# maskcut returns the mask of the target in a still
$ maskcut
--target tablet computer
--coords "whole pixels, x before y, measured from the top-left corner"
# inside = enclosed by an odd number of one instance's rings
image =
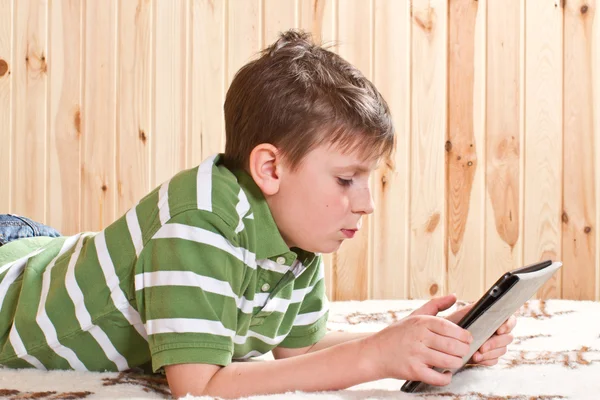
[[[458,322],[459,326],[469,331],[473,337],[468,354],[463,357],[463,365],[456,369],[447,369],[433,368],[437,371],[442,372],[450,371],[453,375],[463,368],[477,350],[496,332],[498,328],[528,300],[532,297],[543,284],[562,266],[562,262],[547,260],[507,272],[494,283],[476,303],[468,313]],[[401,389],[404,392],[414,392],[424,389],[426,384],[421,381],[405,381]]]

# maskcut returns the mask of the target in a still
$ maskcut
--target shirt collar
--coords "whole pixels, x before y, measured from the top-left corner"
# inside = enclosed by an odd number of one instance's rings
[[[270,258],[291,252],[281,235],[279,230],[274,220],[268,204],[261,191],[252,178],[248,173],[241,169],[236,169],[231,171],[237,178],[239,184],[246,194],[254,217],[255,221],[260,221],[260,236],[257,240],[256,245],[256,258],[261,259]]]

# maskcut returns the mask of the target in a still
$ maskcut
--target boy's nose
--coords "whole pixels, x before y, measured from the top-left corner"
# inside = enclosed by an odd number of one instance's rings
[[[359,190],[354,199],[352,205],[352,209],[353,213],[362,214],[369,214],[373,213],[374,209],[374,203],[370,188],[366,187]]]

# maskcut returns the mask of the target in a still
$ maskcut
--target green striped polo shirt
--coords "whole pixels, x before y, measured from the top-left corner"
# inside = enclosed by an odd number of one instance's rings
[[[248,174],[240,170],[230,171],[222,163],[222,155],[215,155],[194,168],[180,172],[143,198],[123,216],[99,232],[86,232],[66,237],[21,239],[0,247],[0,365],[17,368],[64,369],[99,371],[119,371],[151,362],[154,372],[166,365],[184,363],[204,363],[222,365],[266,353],[277,346],[294,348],[312,345],[325,335],[328,305],[325,293],[322,256],[287,246],[281,236],[262,193]]]

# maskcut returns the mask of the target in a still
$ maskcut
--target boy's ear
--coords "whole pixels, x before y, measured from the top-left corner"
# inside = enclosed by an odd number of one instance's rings
[[[282,159],[281,154],[275,146],[267,143],[263,143],[256,146],[251,152],[249,160],[249,171],[256,184],[260,188],[264,195],[273,195],[278,192],[280,184],[282,170],[281,161]]]

